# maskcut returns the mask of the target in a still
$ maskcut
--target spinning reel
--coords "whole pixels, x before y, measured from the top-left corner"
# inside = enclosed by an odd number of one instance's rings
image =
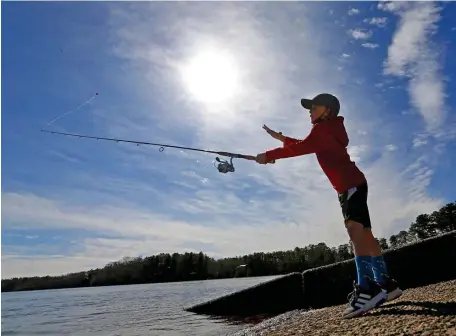
[[[217,156],[215,160],[219,163],[216,166],[214,162],[214,165],[218,170],[221,173],[225,173],[223,174],[230,172],[234,172],[235,170],[233,163],[233,158],[230,158],[230,161],[222,160],[218,157]]]

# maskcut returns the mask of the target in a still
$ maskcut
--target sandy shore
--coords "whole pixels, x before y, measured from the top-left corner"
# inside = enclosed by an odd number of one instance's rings
[[[308,311],[299,310],[286,313],[234,334],[238,336],[289,336],[300,335],[325,336],[348,335],[353,336],[380,335],[384,336],[395,335],[401,336],[412,335],[420,335],[425,336],[436,335],[440,336],[449,335],[456,335],[456,280],[449,281],[413,289],[406,290],[402,296],[394,301],[385,304],[361,317],[346,320],[340,318],[342,312],[347,306],[343,305]]]

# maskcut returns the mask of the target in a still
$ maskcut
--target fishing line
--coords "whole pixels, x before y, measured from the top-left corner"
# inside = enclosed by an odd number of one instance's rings
[[[54,122],[67,115],[78,110],[84,106],[90,103],[94,98],[100,94],[96,93],[95,94],[95,95],[74,109],[71,110],[64,113],[63,114],[56,117],[47,123],[46,126],[49,126],[54,123]]]
[[[196,148],[179,146],[131,140],[115,138],[111,138],[94,136],[72,133],[59,132],[45,129],[42,128],[41,131],[48,133],[80,138],[110,141],[120,143],[118,142],[129,143],[138,145],[158,146],[161,153],[167,148],[171,148],[215,154],[222,156],[229,157],[231,161],[224,160],[216,157],[217,164],[215,166],[220,173],[225,173],[234,172],[235,170],[232,159],[237,158],[249,160],[255,160],[254,156],[240,154]],[[78,110],[89,103],[99,95],[97,92],[95,95],[77,107],[58,116],[47,123],[46,126],[49,126],[61,118],[69,114]],[[268,163],[275,163],[275,160],[274,160]]]

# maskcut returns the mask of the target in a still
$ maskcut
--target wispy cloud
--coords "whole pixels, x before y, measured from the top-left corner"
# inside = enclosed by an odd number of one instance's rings
[[[379,9],[390,12],[395,12],[409,8],[412,4],[404,1],[380,1],[377,6],[378,8]]]
[[[358,40],[364,40],[370,38],[372,35],[372,31],[365,29],[352,29],[347,32],[355,39]]]
[[[393,151],[397,150],[397,146],[393,144],[388,144],[386,147],[387,150],[389,151]]]
[[[355,15],[359,14],[360,12],[360,10],[356,8],[350,8],[348,11],[348,15],[352,16]]]
[[[423,118],[429,131],[435,130],[444,124],[446,115],[445,104],[444,82],[441,72],[439,61],[438,48],[434,48],[431,38],[437,30],[437,23],[440,19],[440,9],[434,2],[418,2],[408,5],[391,5],[391,3],[382,4],[381,8],[392,12],[400,17],[398,28],[394,34],[392,43],[388,49],[388,58],[385,64],[385,74],[408,78],[408,89],[411,101]]]
[[[425,134],[422,133],[418,134],[417,134],[415,138],[413,140],[413,147],[419,147],[427,144],[428,142],[428,134],[424,133]]]
[[[362,46],[366,48],[373,49],[378,48],[379,46],[378,44],[374,43],[363,43]]]
[[[387,17],[373,17],[371,18],[367,18],[363,20],[364,23],[368,23],[368,24],[377,26],[378,27],[384,27],[387,25],[387,21],[388,21]]]

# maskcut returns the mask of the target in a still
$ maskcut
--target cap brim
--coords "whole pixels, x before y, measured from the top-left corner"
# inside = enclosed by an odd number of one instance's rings
[[[312,109],[313,101],[314,100],[308,99],[301,99],[301,103],[302,107],[308,110],[311,110]]]

